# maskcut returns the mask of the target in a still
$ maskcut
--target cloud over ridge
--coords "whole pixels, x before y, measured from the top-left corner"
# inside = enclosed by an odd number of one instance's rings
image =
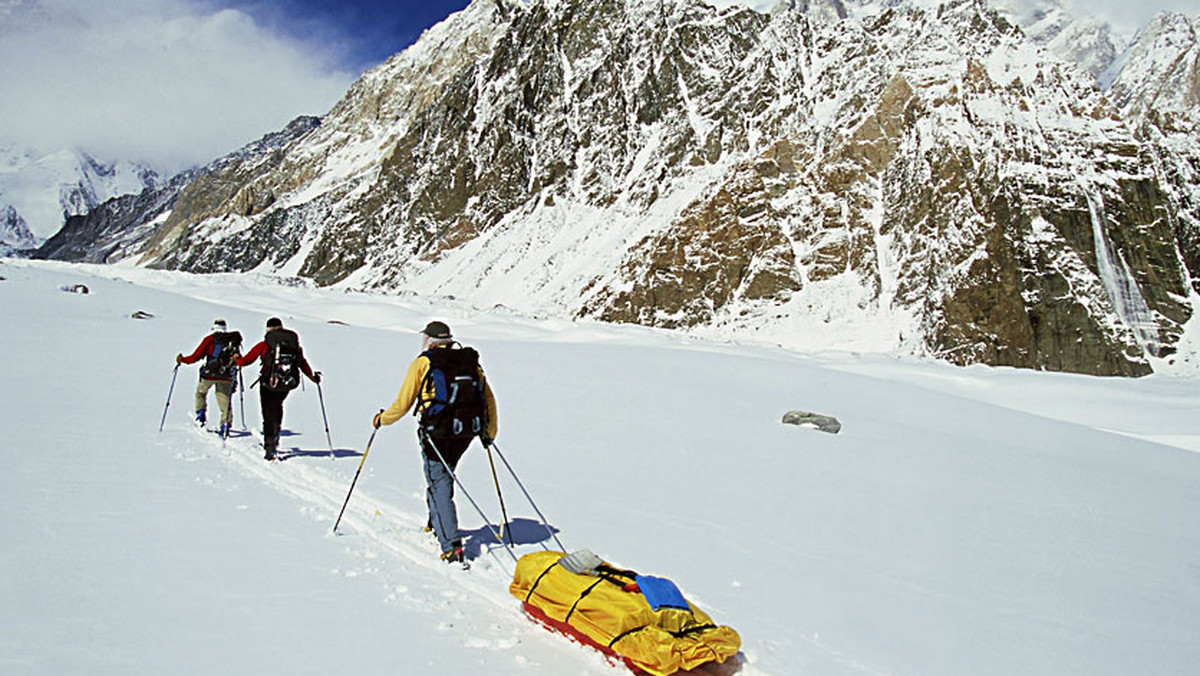
[[[356,75],[337,67],[332,49],[268,31],[246,13],[235,9],[213,9],[185,0],[0,0],[0,106],[0,143],[43,153],[70,146],[80,147],[98,156],[144,161],[165,174],[204,163],[282,126],[299,114],[324,114],[345,91]]]

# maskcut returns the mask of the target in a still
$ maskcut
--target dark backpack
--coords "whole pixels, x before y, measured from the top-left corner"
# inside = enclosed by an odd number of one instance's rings
[[[300,367],[303,357],[297,334],[289,329],[277,328],[267,333],[265,337],[266,349],[264,353],[260,378],[260,385],[270,390],[283,391],[295,389],[300,383]]]
[[[479,373],[479,354],[471,347],[430,349],[421,354],[429,359],[431,366],[419,391],[424,392],[432,385],[433,399],[421,412],[421,426],[431,437],[461,439],[487,433],[487,410],[483,386]]]
[[[242,338],[240,332],[233,332],[218,332],[213,334],[213,344],[200,370],[200,377],[211,380],[232,380],[236,372],[236,364],[233,355],[241,350]]]

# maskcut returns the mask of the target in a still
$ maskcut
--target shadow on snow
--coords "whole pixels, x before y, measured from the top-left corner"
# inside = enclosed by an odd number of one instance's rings
[[[501,532],[499,525],[489,524],[473,530],[460,530],[463,540],[465,557],[470,561],[482,555],[485,547],[494,547],[507,545],[510,541],[514,545],[542,544],[552,539],[552,534],[558,534],[558,529],[536,520],[524,518],[516,518],[510,520],[505,530]],[[497,541],[496,534],[502,535],[502,541]]]

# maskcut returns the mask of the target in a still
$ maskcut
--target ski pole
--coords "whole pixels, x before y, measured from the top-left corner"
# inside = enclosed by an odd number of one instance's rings
[[[503,542],[499,533],[491,526],[490,521],[459,479],[453,469],[451,468],[430,436],[421,429],[421,438],[427,442],[429,447],[433,449],[439,460],[451,477],[454,482],[468,499],[477,512],[484,521],[487,528],[491,531],[497,542]],[[515,562],[518,562],[515,554],[509,547],[503,548],[508,552]]]
[[[499,447],[493,441],[491,446],[497,453],[535,511],[542,520],[550,536],[558,545],[563,552],[568,551],[558,538],[544,515],[533,500],[531,496],[509,463]]]
[[[503,520],[500,530],[502,536],[507,532],[508,546],[514,546],[511,532],[511,528],[506,528],[509,524],[509,519],[507,515],[495,466],[491,451],[491,447],[490,438],[486,443],[481,440],[487,451],[489,462],[497,492],[498,498]]]
[[[321,382],[317,381],[319,399],[329,446],[329,457],[334,460],[334,452],[330,432],[328,420],[324,403]]]
[[[241,368],[237,367],[237,375],[239,387],[239,398],[241,410],[241,417],[244,431],[248,431],[248,427],[245,419],[244,396],[244,382],[241,373]]]
[[[333,527],[333,532],[336,534],[338,526],[347,506],[352,493],[360,474],[374,439],[379,428],[376,427],[371,434],[356,472],[351,484],[345,500]]]
[[[160,432],[162,432],[165,424],[165,421],[173,393],[173,389],[175,384],[178,371],[180,366],[179,361],[174,368],[170,387],[160,426]]]

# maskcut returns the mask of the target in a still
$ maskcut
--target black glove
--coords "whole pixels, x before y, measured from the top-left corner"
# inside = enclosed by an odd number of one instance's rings
[[[322,373],[318,371],[313,374],[312,379],[314,383],[319,384],[321,383],[322,377]]]
[[[479,437],[481,442],[484,446],[486,448],[490,447],[493,443],[493,439],[486,434],[480,434]]]

